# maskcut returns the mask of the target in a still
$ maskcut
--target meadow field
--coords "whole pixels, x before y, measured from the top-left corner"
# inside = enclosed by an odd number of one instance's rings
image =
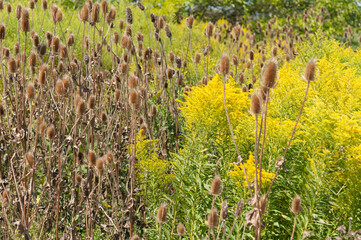
[[[288,16],[244,17],[210,19],[201,9],[188,13],[181,8],[189,3],[196,4],[197,0],[183,1],[118,1],[24,0],[0,1],[0,239],[133,239],[223,239],[361,239],[361,41],[360,28],[348,25],[347,16],[352,15],[350,7],[333,12],[333,3],[324,0],[310,8],[297,8]]]

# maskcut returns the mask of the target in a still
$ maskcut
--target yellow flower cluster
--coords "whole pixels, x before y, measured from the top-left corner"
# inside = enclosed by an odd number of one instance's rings
[[[234,170],[230,171],[229,170],[229,174],[239,187],[246,187],[247,185],[246,178],[245,180],[243,169],[241,164],[237,165],[234,165]],[[249,156],[248,160],[244,162],[245,167],[247,175],[248,181],[251,182],[255,179],[255,166],[254,157],[252,152],[249,152]],[[274,175],[275,174],[267,172],[263,170],[262,171],[262,183],[267,183],[271,181],[273,179]],[[259,174],[258,176],[258,182],[259,180]],[[260,165],[256,166],[259,167],[259,166]]]

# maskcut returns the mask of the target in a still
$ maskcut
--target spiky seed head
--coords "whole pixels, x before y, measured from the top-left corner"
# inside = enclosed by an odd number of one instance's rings
[[[240,199],[237,204],[235,212],[235,215],[236,217],[240,217],[242,215],[243,205],[244,204],[242,199]]]
[[[86,109],[86,105],[83,99],[79,99],[77,106],[76,104],[77,108],[77,113],[80,117],[81,116],[85,113]]]
[[[306,81],[314,81],[315,79],[316,65],[316,61],[315,59],[311,59],[307,64],[305,69],[305,73],[304,78]]]
[[[72,88],[72,81],[69,76],[70,75],[65,75],[63,78],[62,82],[63,82],[65,94],[69,94],[71,92]]]
[[[234,66],[238,66],[239,65],[239,61],[237,56],[233,54],[232,57],[232,62]]]
[[[22,9],[21,14],[21,27],[23,32],[29,32],[30,30],[29,13],[30,12],[26,9]]]
[[[101,8],[104,15],[105,14],[108,12],[108,4],[106,0],[102,0],[101,4]]]
[[[252,96],[251,101],[251,110],[250,110],[252,114],[257,115],[261,113],[261,103],[259,95],[256,93],[255,92]]]
[[[222,202],[222,206],[220,216],[222,220],[226,220],[226,219],[228,215],[228,204],[226,200]]]
[[[42,6],[43,10],[46,10],[48,7],[47,1],[45,0],[42,1]]]
[[[39,76],[38,81],[41,86],[45,84],[46,81],[48,68],[47,65],[43,64],[45,65],[42,65],[39,72]]]
[[[107,164],[112,164],[114,160],[113,155],[112,153],[108,152],[105,156],[105,157]]]
[[[31,52],[30,56],[29,57],[29,64],[32,68],[33,67],[36,65],[36,56],[34,52]]]
[[[133,235],[131,239],[132,240],[140,240],[139,236],[137,235]]]
[[[97,23],[99,21],[100,7],[99,3],[97,2],[92,6],[91,21],[93,23]]]
[[[54,139],[55,135],[55,128],[53,124],[52,123],[49,127],[48,125],[47,132],[47,139],[50,140]]]
[[[96,155],[94,151],[90,150],[87,155],[87,159],[88,163],[90,166],[91,167],[95,167],[97,163],[96,159]]]
[[[82,179],[81,175],[77,174],[76,175],[75,180],[76,178],[76,183],[79,185],[81,183]]]
[[[96,104],[96,97],[93,95],[91,95],[88,100],[88,108],[90,109],[94,109]]]
[[[137,5],[140,10],[143,11],[145,10],[145,8],[143,4],[139,1],[137,1]]]
[[[219,175],[218,175],[216,176],[215,176],[212,182],[211,187],[211,194],[215,196],[219,195],[221,193],[222,189],[222,181]]]
[[[263,75],[263,85],[269,88],[274,88],[276,84],[277,68],[277,64],[275,60],[270,60],[267,64],[265,70],[265,71]]]
[[[165,24],[164,30],[167,37],[170,39],[172,38],[172,34],[170,28],[168,24]]]
[[[62,81],[61,80],[57,80],[55,88],[56,88],[56,92],[58,96],[63,96],[65,92],[64,85]]]
[[[186,24],[188,29],[192,29],[193,25],[194,19],[193,15],[189,16],[186,20]]]
[[[198,52],[195,57],[194,61],[197,65],[200,61],[201,56]]]
[[[126,10],[126,19],[127,23],[131,25],[133,22],[133,17],[131,8],[127,7]]]
[[[98,158],[96,162],[96,166],[98,170],[98,171],[102,171],[104,167],[104,163],[103,158]]]
[[[226,75],[229,73],[230,63],[230,62],[229,58],[227,54],[224,54],[222,57],[220,65],[220,68],[219,69],[221,74]]]
[[[29,152],[25,154],[25,159],[27,164],[31,167],[33,167],[35,162],[34,159],[34,157],[32,153]]]
[[[34,99],[35,95],[35,88],[33,83],[29,83],[27,88],[26,95],[27,99],[32,100]]]
[[[13,74],[15,73],[17,68],[15,59],[11,57],[12,58],[9,58],[8,62],[8,66],[9,72]]]
[[[184,234],[185,232],[185,226],[181,223],[180,222],[177,226],[177,232],[179,236],[180,234],[180,236]]]
[[[210,212],[208,216],[208,226],[211,228],[216,228],[218,223],[218,214],[217,209],[213,208]]]
[[[67,44],[68,46],[72,46],[74,43],[74,35],[72,34],[70,34],[67,40]]]
[[[56,13],[56,18],[55,16],[56,22],[61,22],[63,18],[62,12],[59,8]]]
[[[15,11],[15,15],[18,20],[21,18],[22,7],[21,4],[18,4]]]
[[[139,99],[139,95],[137,91],[133,89],[132,89],[129,95],[129,103],[132,107],[133,106],[137,105],[140,100]]]
[[[208,22],[207,26],[206,27],[206,35],[208,38],[212,37],[213,33],[213,26],[212,22]]]
[[[10,3],[7,3],[7,10],[8,14],[10,14],[12,10],[12,7]]]
[[[136,88],[138,86],[138,82],[139,82],[137,77],[133,75],[131,77],[130,75],[129,82],[129,88],[132,89]]]
[[[167,211],[168,213],[167,205],[168,204],[164,203],[158,208],[157,218],[157,222],[159,223],[163,223],[167,221]]]
[[[87,3],[85,3],[82,9],[79,14],[80,20],[82,20],[84,22],[88,21],[89,17],[89,4]]]
[[[59,37],[55,36],[52,38],[51,47],[53,53],[58,53],[59,51],[60,44],[60,40]]]
[[[296,195],[293,199],[292,203],[292,207],[291,209],[294,214],[299,214],[301,211],[302,210],[301,205],[301,200],[300,196]]]
[[[0,25],[0,40],[6,39],[5,38],[5,26],[2,22]]]
[[[157,28],[159,29],[163,29],[164,25],[164,18],[162,17],[158,17],[157,22]]]
[[[152,118],[156,116],[157,112],[156,106],[154,105],[151,106],[150,115]]]

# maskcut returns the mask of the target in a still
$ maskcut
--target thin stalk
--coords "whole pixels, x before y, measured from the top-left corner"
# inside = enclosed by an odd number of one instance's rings
[[[296,227],[297,221],[297,214],[295,214],[293,228],[291,238],[290,240],[293,240]]]

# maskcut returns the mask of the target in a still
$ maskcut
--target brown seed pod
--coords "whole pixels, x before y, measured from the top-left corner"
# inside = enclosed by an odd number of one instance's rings
[[[193,25],[194,19],[193,15],[189,16],[186,20],[186,24],[188,29],[192,29]]]
[[[157,22],[157,28],[159,29],[163,29],[164,25],[164,18],[162,17],[158,17]]]
[[[311,59],[307,64],[305,69],[304,80],[309,81],[314,81],[315,79],[316,65],[316,61],[315,59]]]
[[[21,4],[18,4],[15,11],[15,15],[18,20],[21,18],[22,7]]]
[[[2,22],[0,25],[0,40],[6,39],[5,38],[5,26]]]
[[[210,212],[208,216],[208,226],[211,228],[216,228],[218,223],[218,214],[216,209],[214,207]]]
[[[35,88],[33,83],[29,83],[27,88],[26,95],[27,99],[32,100],[34,99],[35,95]]]
[[[29,152],[25,154],[25,160],[27,164],[31,167],[33,167],[35,162],[34,157],[35,156],[31,153]]]
[[[137,1],[137,5],[140,10],[143,11],[145,10],[145,8],[143,4],[139,1]]]
[[[62,81],[58,80],[57,80],[55,88],[56,90],[57,95],[59,96],[63,96],[65,92],[64,86]]]
[[[263,85],[269,88],[274,88],[276,84],[277,68],[277,64],[275,60],[270,60],[267,64],[265,70],[265,71],[263,75]]]
[[[97,23],[99,21],[100,7],[99,3],[95,2],[93,6],[92,5],[91,21],[93,23]]]
[[[96,164],[96,168],[97,166],[98,171],[102,171],[104,167],[104,162],[102,158],[98,158],[100,159],[97,159]]]
[[[197,65],[200,61],[201,56],[198,52],[195,57],[194,61]]]
[[[53,124],[51,124],[47,129],[47,139],[50,140],[54,139],[55,135],[55,128]]]
[[[104,15],[105,14],[108,12],[108,4],[106,0],[102,0],[101,4],[101,8]]]
[[[55,36],[52,38],[51,47],[53,53],[58,53],[59,51],[60,44],[60,40],[59,37]]]
[[[238,57],[237,56],[233,54],[232,57],[232,62],[234,66],[238,66],[239,64]]]
[[[34,52],[31,52],[30,56],[29,57],[29,64],[32,68],[33,67],[36,65],[36,56]]]
[[[117,45],[119,42],[119,34],[116,30],[113,35],[114,43]]]
[[[242,215],[243,205],[243,201],[241,198],[238,202],[235,212],[235,215],[237,218],[241,216]]]
[[[12,7],[10,3],[7,3],[7,10],[8,14],[10,14],[12,10]]]
[[[174,70],[169,68],[166,70],[166,74],[168,79],[172,79],[174,74]]]
[[[86,107],[85,103],[83,99],[79,99],[78,103],[76,104],[77,108],[77,113],[80,117],[81,116],[85,113],[86,109]]]
[[[212,22],[208,22],[207,26],[206,27],[206,35],[208,38],[212,37],[213,33],[213,26]]]
[[[96,104],[96,97],[93,95],[91,95],[88,100],[88,108],[90,109],[94,109]]]
[[[41,86],[45,84],[46,81],[48,68],[47,65],[42,65],[40,69],[39,74],[38,81]]]
[[[58,22],[62,21],[63,17],[62,13],[60,9],[58,9],[56,13],[56,18],[55,16],[56,22]]]
[[[221,74],[226,75],[229,73],[230,63],[230,61],[228,55],[224,54],[222,57],[220,65],[220,68],[219,69]]]
[[[180,222],[177,226],[177,232],[179,236],[183,235],[185,232],[185,226],[181,223]]]
[[[88,163],[90,166],[91,167],[95,167],[97,162],[96,159],[96,155],[94,151],[90,150],[87,155],[87,159]]]
[[[164,202],[158,209],[157,218],[157,222],[159,223],[163,223],[167,221],[167,215],[168,209],[167,211],[167,206]]]
[[[71,33],[68,38],[67,40],[67,44],[68,46],[72,46],[74,43],[74,35]]]
[[[133,22],[133,17],[132,13],[131,8],[127,7],[126,10],[126,20],[129,25],[131,25]]]
[[[301,200],[300,196],[297,195],[293,198],[291,211],[295,214],[299,214],[302,210],[301,204]]]
[[[68,77],[70,76],[66,74],[63,78],[62,82],[63,82],[65,94],[67,95],[67,94],[71,93],[72,89],[72,81],[70,77]]]
[[[219,177],[218,175],[214,177],[211,187],[211,191],[210,193],[214,196],[220,195],[220,194],[222,190],[222,181],[220,177],[220,175]]]
[[[76,178],[76,183],[79,185],[81,183],[82,179],[81,175],[77,174],[76,173],[75,180]]]
[[[130,75],[129,82],[129,88],[132,89],[137,87],[138,86],[138,82],[139,82],[137,77],[133,75],[131,77]]]
[[[48,8],[47,1],[45,0],[42,1],[42,6],[43,10],[46,10]]]
[[[79,14],[80,20],[82,20],[84,22],[88,21],[89,17],[89,4],[87,3],[85,3],[82,9]]]
[[[244,82],[244,74],[242,73],[241,72],[238,78],[239,85],[240,83],[242,85]]]
[[[222,202],[222,204],[220,216],[223,221],[225,221],[227,217],[228,213],[228,204],[226,200]]]
[[[164,30],[167,37],[170,39],[172,38],[172,34],[170,28],[168,24],[165,24]]]
[[[137,104],[138,101],[139,103],[139,95],[137,91],[133,89],[132,89],[129,95],[129,104],[133,106]]]
[[[36,34],[34,34],[33,39],[33,46],[36,48],[38,48],[40,43],[40,40],[38,35]]]
[[[10,73],[14,74],[16,72],[17,68],[15,59],[11,57],[8,61],[8,68]]]
[[[23,32],[29,32],[30,30],[29,13],[30,12],[26,9],[22,9],[21,14],[21,27]]]
[[[261,103],[260,98],[258,94],[254,93],[252,96],[251,101],[251,110],[250,110],[252,114],[257,115],[261,113]]]

